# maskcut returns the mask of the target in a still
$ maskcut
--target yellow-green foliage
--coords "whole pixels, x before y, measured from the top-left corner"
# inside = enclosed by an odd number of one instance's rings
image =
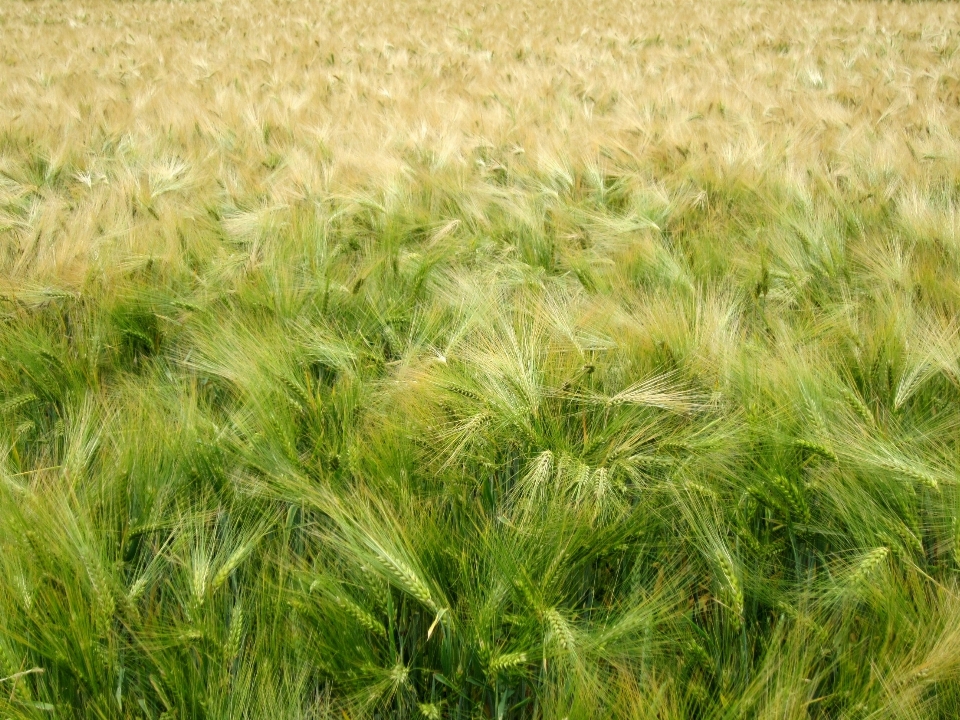
[[[960,83],[960,7],[951,3],[736,1],[463,2],[4,0],[0,11],[0,717],[107,718],[954,718],[960,715]]]

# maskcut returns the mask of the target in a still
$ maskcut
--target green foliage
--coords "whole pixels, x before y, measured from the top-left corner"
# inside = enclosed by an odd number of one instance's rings
[[[520,172],[445,178],[413,173],[407,187],[260,212],[227,199],[185,236],[183,254],[90,274],[82,293],[26,285],[4,296],[0,331],[0,711],[6,717],[190,718],[223,717],[530,718],[955,717],[960,697],[960,490],[957,483],[960,336],[956,333],[958,252],[900,234],[897,209],[861,213],[839,187],[755,187],[714,177],[684,178],[671,186],[586,170],[569,174]],[[20,170],[37,184],[68,181],[29,157]],[[880,256],[902,263],[899,277]],[[915,271],[916,286],[897,284]]]

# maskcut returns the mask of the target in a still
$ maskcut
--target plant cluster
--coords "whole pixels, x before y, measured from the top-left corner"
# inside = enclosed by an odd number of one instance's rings
[[[2,717],[189,718],[955,718],[960,710],[960,182],[954,7],[864,4],[791,4],[779,26],[766,23],[780,3],[709,3],[716,28],[685,29],[673,9],[647,4],[621,16],[602,2],[581,12],[593,29],[557,22],[546,2],[472,8],[394,3],[348,4],[97,3],[68,15],[59,3],[8,3],[0,7],[0,140],[0,710]],[[412,129],[428,115],[436,125],[406,139],[377,133],[401,114]],[[534,112],[523,97],[560,67],[568,71]],[[84,69],[48,71],[53,58],[77,58],[94,37]],[[418,85],[424,116],[389,104]],[[648,90],[618,63],[632,56],[655,85]],[[818,31],[847,32],[864,54],[822,39]],[[489,117],[475,80],[503,92]],[[428,30],[418,48],[400,44],[416,23]],[[716,71],[728,89],[707,87],[695,69]],[[329,85],[297,86],[300,66]],[[183,91],[167,103],[153,97],[156,87]],[[271,37],[284,52],[260,61]],[[341,109],[324,130],[308,124]]]

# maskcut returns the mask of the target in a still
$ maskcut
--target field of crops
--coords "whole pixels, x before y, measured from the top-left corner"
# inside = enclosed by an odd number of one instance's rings
[[[192,0],[0,0],[0,718],[464,720],[958,718],[960,714],[960,5],[809,0]]]

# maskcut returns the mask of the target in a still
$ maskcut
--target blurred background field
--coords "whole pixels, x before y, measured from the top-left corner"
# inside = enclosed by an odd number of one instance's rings
[[[231,2],[32,2],[6,2],[0,12],[3,226],[11,236],[3,269],[16,277],[58,275],[66,282],[79,282],[93,257],[108,253],[177,255],[167,229],[212,205],[258,210],[321,202],[341,193],[403,191],[417,172],[448,172],[461,183],[497,181],[520,175],[569,175],[580,170],[651,186],[719,183],[806,193],[822,182],[868,209],[888,201],[913,225],[947,222],[937,192],[955,178],[958,156],[957,7],[950,3],[707,2],[697,3]],[[131,216],[146,201],[154,211]]]

